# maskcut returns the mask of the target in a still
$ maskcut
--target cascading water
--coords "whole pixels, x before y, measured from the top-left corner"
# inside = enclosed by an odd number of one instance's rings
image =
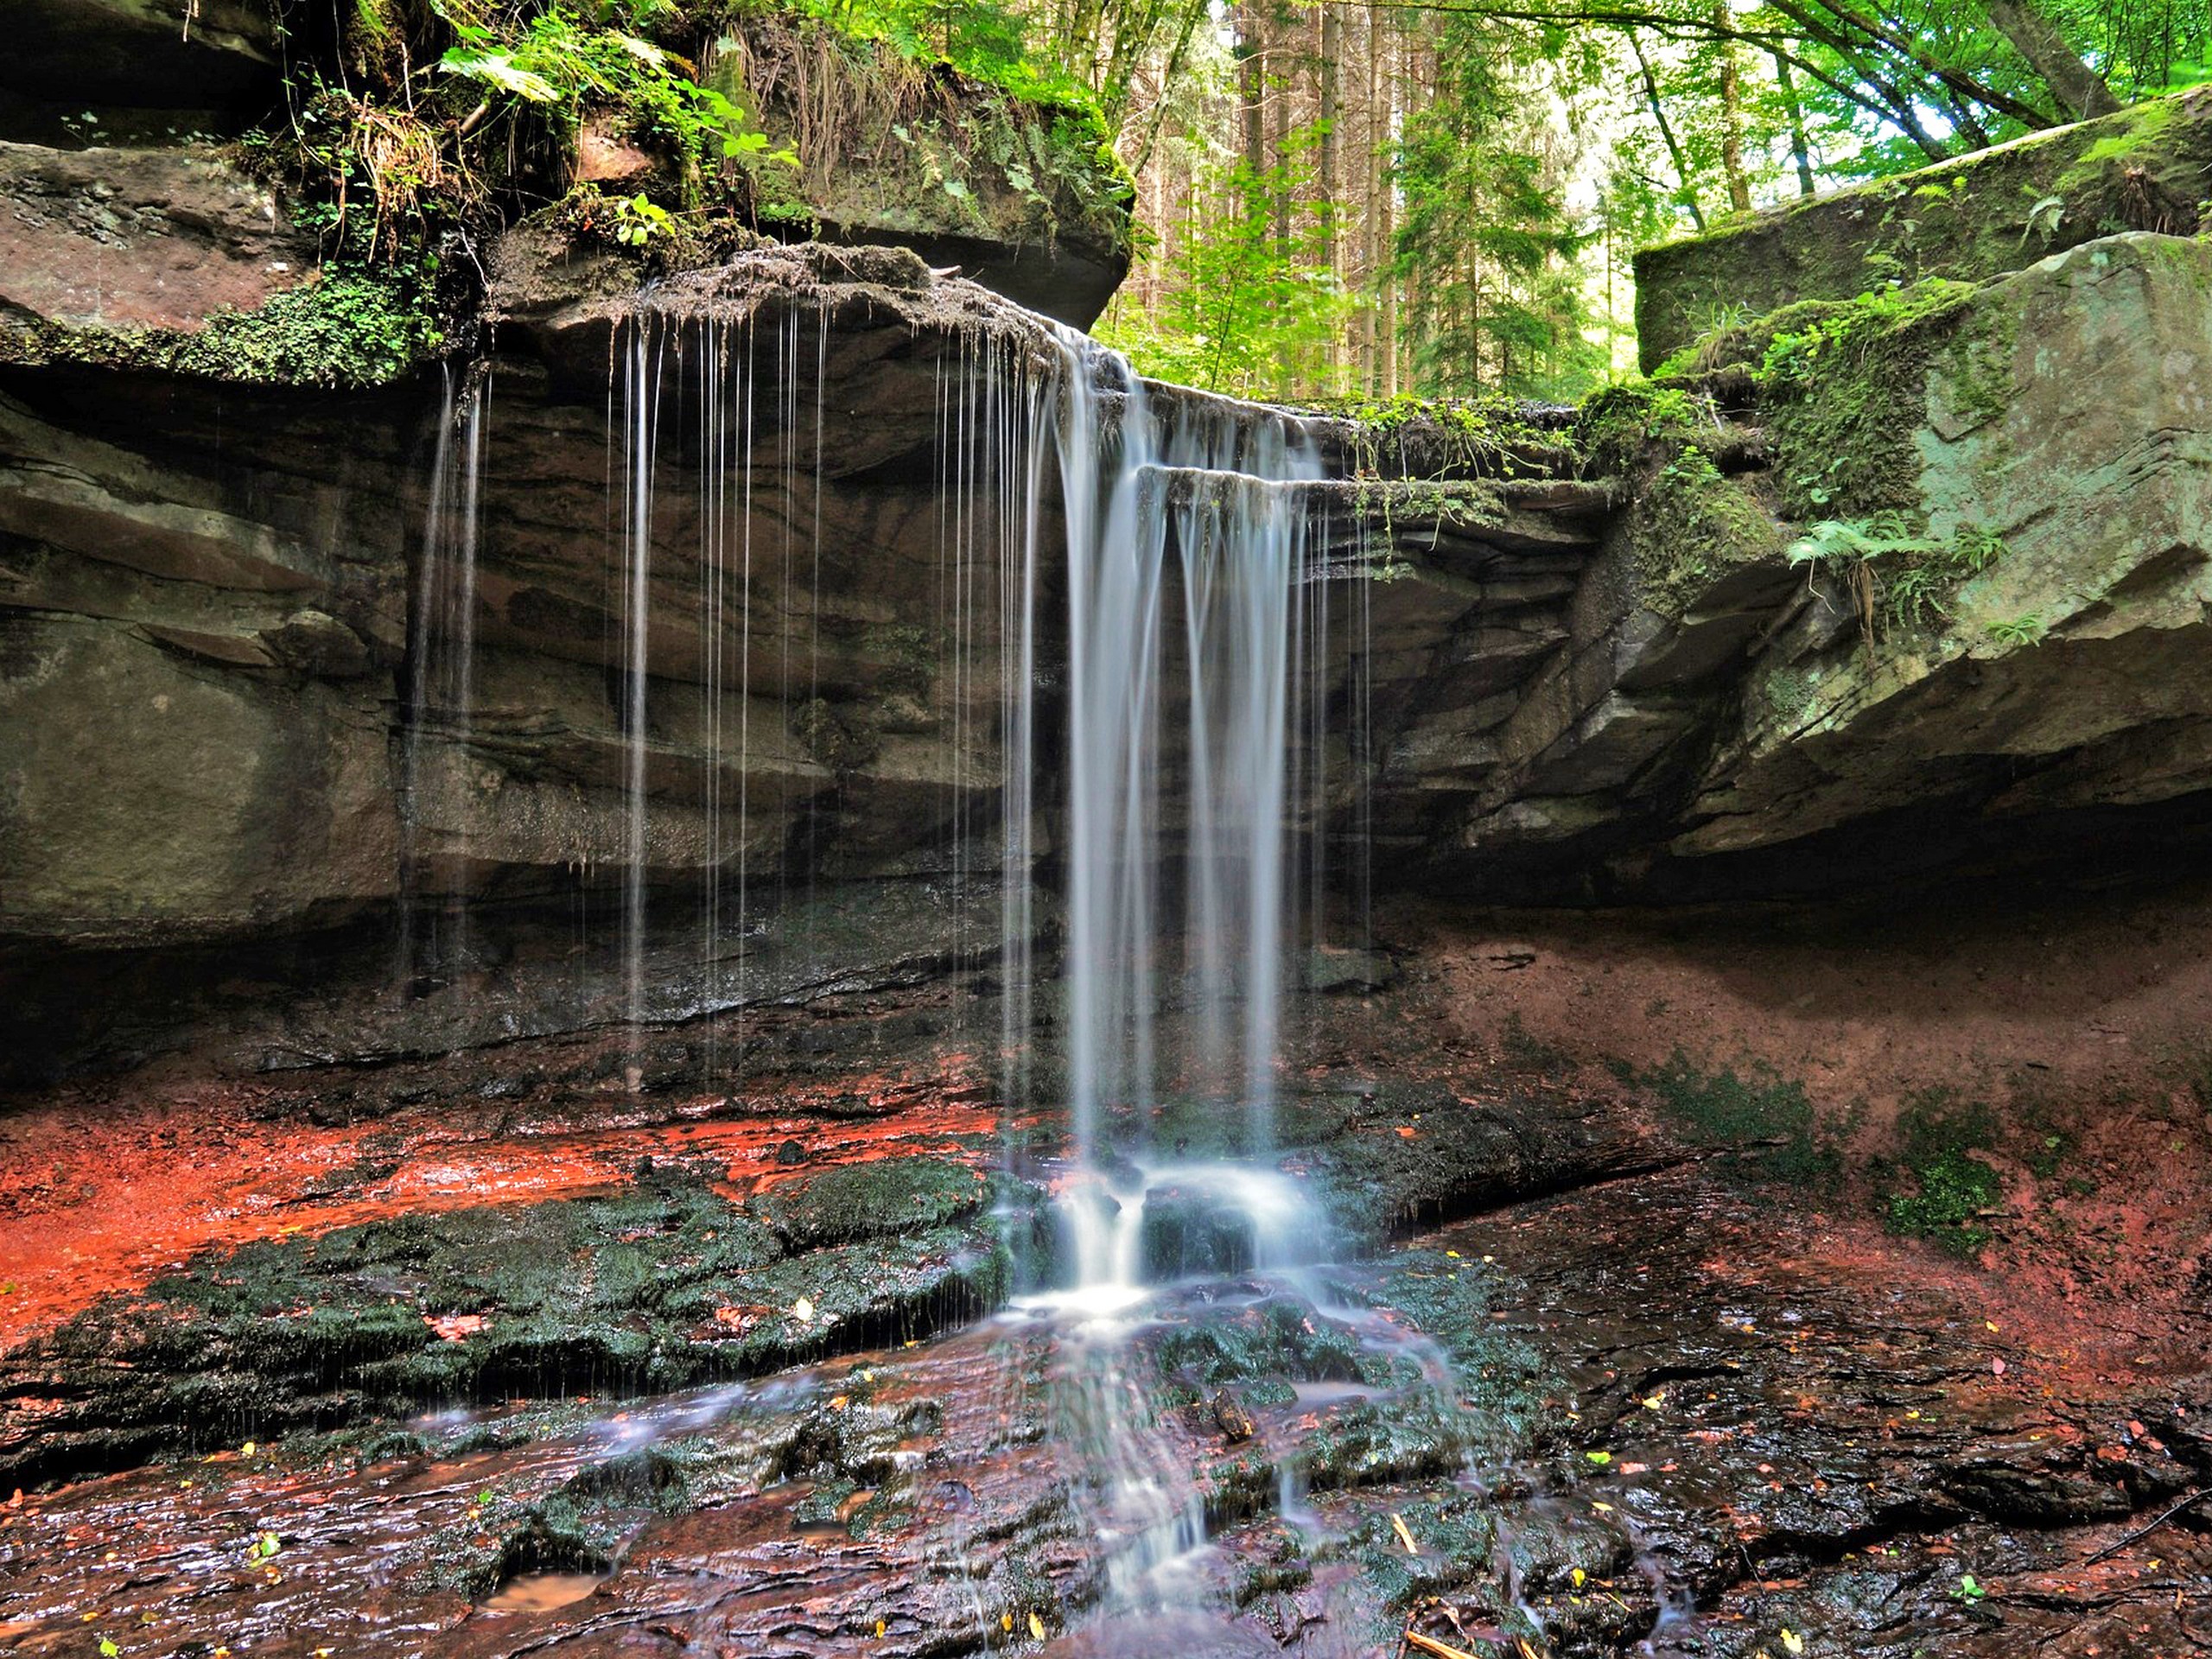
[[[453,373],[446,373],[411,616],[400,798],[401,859],[400,976],[404,984],[440,981],[459,970],[467,955],[467,888],[461,872],[469,828],[466,787],[451,767],[433,768],[430,739],[442,739],[448,755],[463,753],[469,738],[474,702],[476,571],[485,435],[489,424],[490,376]]]
[[[1247,1152],[1258,1155],[1269,1145],[1287,888],[1284,876],[1293,706],[1301,668],[1300,597],[1313,552],[1306,485],[1323,476],[1316,447],[1292,417],[1182,394],[1163,407],[1122,359],[1063,333],[1058,459],[1066,524],[1068,700],[1066,853],[1065,1059],[1072,1155],[1080,1171],[1102,1170],[1108,1114],[1125,1110],[1137,1127],[1116,1154],[1146,1161],[1144,1123],[1165,1083],[1156,1015],[1171,982],[1164,956],[1174,934],[1168,882],[1180,874],[1183,969],[1172,981],[1192,1027],[1177,1079],[1182,1090],[1244,1116]],[[1133,1289],[1140,1267],[1134,1231],[1141,1192],[1074,1206],[1077,1278],[1086,1287]],[[1183,668],[1184,702],[1173,704],[1170,661]]]

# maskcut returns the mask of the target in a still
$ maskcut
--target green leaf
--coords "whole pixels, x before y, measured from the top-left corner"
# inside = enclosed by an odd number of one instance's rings
[[[512,54],[502,51],[469,51],[457,47],[445,53],[439,64],[444,72],[478,80],[533,103],[548,104],[558,101],[563,94],[547,77],[521,67]]]

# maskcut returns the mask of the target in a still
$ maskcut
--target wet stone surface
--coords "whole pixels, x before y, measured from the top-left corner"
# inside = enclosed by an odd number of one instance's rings
[[[1943,1289],[1915,1287],[1897,1260],[1856,1255],[1787,1204],[1684,1166],[1591,1177],[1336,1266],[1192,1276],[1108,1314],[1065,1297],[1018,1298],[979,1283],[965,1309],[823,1360],[782,1335],[750,1356],[755,1376],[630,1398],[488,1370],[484,1404],[419,1414],[366,1355],[339,1368],[359,1402],[334,1431],[304,1429],[33,1491],[0,1510],[0,1651],[150,1653],[924,1655],[1392,1655],[1409,1625],[1429,1653],[1520,1654],[2183,1654],[2201,1644],[2212,1547],[2187,1516],[2130,1537],[2212,1478],[2212,1387],[2185,1378],[2101,1391]],[[804,1295],[817,1322],[842,1318],[834,1262],[852,1252],[881,1272],[1007,1222],[966,1198],[977,1176],[928,1157],[827,1179],[819,1170],[741,1201],[690,1178],[660,1174],[588,1201],[424,1220],[448,1249],[418,1261],[404,1223],[367,1228],[369,1267],[319,1274],[324,1253],[357,1254],[343,1231],[269,1246],[318,1289],[319,1318],[423,1332],[400,1367],[502,1351],[486,1332],[426,1330],[423,1287],[448,1296],[502,1239],[504,1318],[655,1330],[673,1382],[697,1376],[734,1340],[704,1306],[770,1274],[781,1331]],[[249,1296],[234,1342],[276,1351],[285,1321]],[[123,1304],[109,1304],[54,1335],[101,1327],[122,1356]],[[232,1361],[275,1395],[304,1386],[286,1365]],[[131,1301],[142,1355],[172,1300]],[[615,1294],[626,1249],[651,1294]],[[37,1385],[11,1354],[13,1404]]]

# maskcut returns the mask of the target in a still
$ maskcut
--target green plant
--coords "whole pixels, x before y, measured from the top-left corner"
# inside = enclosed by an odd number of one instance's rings
[[[1917,530],[1902,512],[1883,512],[1863,520],[1824,519],[1809,526],[1786,550],[1791,563],[1804,565],[1846,582],[1853,592],[1865,638],[1871,646],[1878,639],[1882,619],[1902,629],[1924,627],[1950,616],[1950,595],[1958,584],[1983,571],[2006,550],[2003,537],[1980,526],[1967,525],[1943,539]]]
[[[1991,622],[1986,625],[1986,632],[1994,644],[2010,647],[2031,645],[2041,639],[2047,629],[2047,625],[2040,613],[2031,612],[2015,618]]]
[[[1914,1170],[1917,1191],[1891,1194],[1886,1216],[1891,1230],[1903,1235],[1929,1238],[1949,1253],[1969,1260],[1979,1253],[1991,1236],[1977,1219],[1998,1199],[2000,1186],[1993,1169],[1955,1149]]]
[[[673,235],[674,228],[671,214],[641,194],[615,202],[616,224],[614,232],[617,240],[626,246],[644,249],[655,236],[665,238]]]
[[[502,103],[544,107],[573,132],[588,104],[600,103],[618,109],[627,136],[669,150],[688,170],[711,158],[792,160],[786,151],[770,156],[767,136],[746,127],[741,111],[722,93],[692,79],[692,65],[650,41],[618,29],[589,23],[563,5],[551,5],[519,27],[502,31],[461,15],[454,6],[440,5],[456,38],[438,62],[442,73],[477,84],[485,100],[460,124],[461,136],[472,131]]]
[[[1948,1253],[1970,1260],[1988,1243],[1990,1233],[1980,1219],[1997,1201],[2002,1190],[1996,1171],[1971,1154],[1990,1145],[1996,1136],[1996,1120],[1985,1103],[1961,1099],[1955,1091],[1939,1085],[1910,1096],[1898,1119],[1901,1173],[1912,1182],[1912,1190],[1894,1189],[1886,1201],[1886,1218],[1891,1231],[1929,1239]]]
[[[2029,210],[2020,240],[2024,246],[2031,236],[2039,236],[2047,245],[2056,234],[2063,218],[2065,205],[2063,198],[2055,195],[2046,195],[2035,201]]]

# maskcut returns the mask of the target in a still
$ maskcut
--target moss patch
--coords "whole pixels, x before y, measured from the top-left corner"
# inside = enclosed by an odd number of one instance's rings
[[[346,388],[374,387],[396,381],[442,347],[445,336],[423,283],[407,270],[334,268],[323,269],[318,277],[275,295],[253,311],[215,311],[197,330],[79,327],[46,322],[0,327],[0,360],[30,365],[71,363],[176,374],[245,384]]]
[[[1726,477],[1703,449],[1685,444],[1649,474],[1629,519],[1630,544],[1646,604],[1663,614],[1678,617],[1687,612],[1717,576],[1732,565],[1779,562],[1783,551],[1781,529],[1741,481]]]
[[[1840,1153],[1820,1133],[1815,1109],[1802,1084],[1759,1064],[1705,1072],[1678,1047],[1665,1064],[1641,1074],[1628,1067],[1616,1068],[1624,1080],[1649,1090],[1660,1107],[1698,1146],[1745,1147],[1746,1153],[1733,1167],[1791,1182],[1806,1183],[1833,1175],[1840,1166]]]
[[[1978,1218],[1997,1202],[2002,1187],[1995,1170],[1970,1154],[1993,1143],[1998,1131],[1994,1118],[1985,1103],[1963,1099],[1947,1089],[1939,1087],[1922,1091],[1909,1099],[1898,1122],[1901,1185],[1887,1195],[1885,1217],[1893,1232],[1929,1239],[1950,1254],[1972,1260],[1988,1242],[1991,1234]]]
[[[0,1472],[32,1477],[289,1429],[327,1428],[445,1403],[658,1391],[766,1370],[836,1351],[913,1338],[985,1312],[1008,1294],[1008,1259],[988,1230],[938,1224],[981,1210],[984,1185],[968,1171],[947,1165],[821,1198],[795,1236],[855,1240],[791,1255],[776,1232],[696,1178],[663,1173],[614,1194],[530,1205],[410,1216],[321,1236],[251,1244],[157,1281],[143,1297],[110,1298],[38,1344],[38,1358],[86,1379],[80,1408]]]
[[[1637,258],[1638,333],[1646,367],[1665,361],[1699,333],[1802,300],[1834,301],[1936,276],[1974,282],[2024,268],[2047,255],[2123,229],[2195,234],[2212,155],[2212,95],[2199,88],[2092,122],[2038,134],[1932,168],[1757,214],[1711,233],[1643,251]]]
[[[839,1166],[773,1187],[750,1205],[753,1213],[793,1248],[806,1249],[925,1230],[975,1214],[990,1193],[986,1179],[963,1165],[933,1159],[877,1160]]]

